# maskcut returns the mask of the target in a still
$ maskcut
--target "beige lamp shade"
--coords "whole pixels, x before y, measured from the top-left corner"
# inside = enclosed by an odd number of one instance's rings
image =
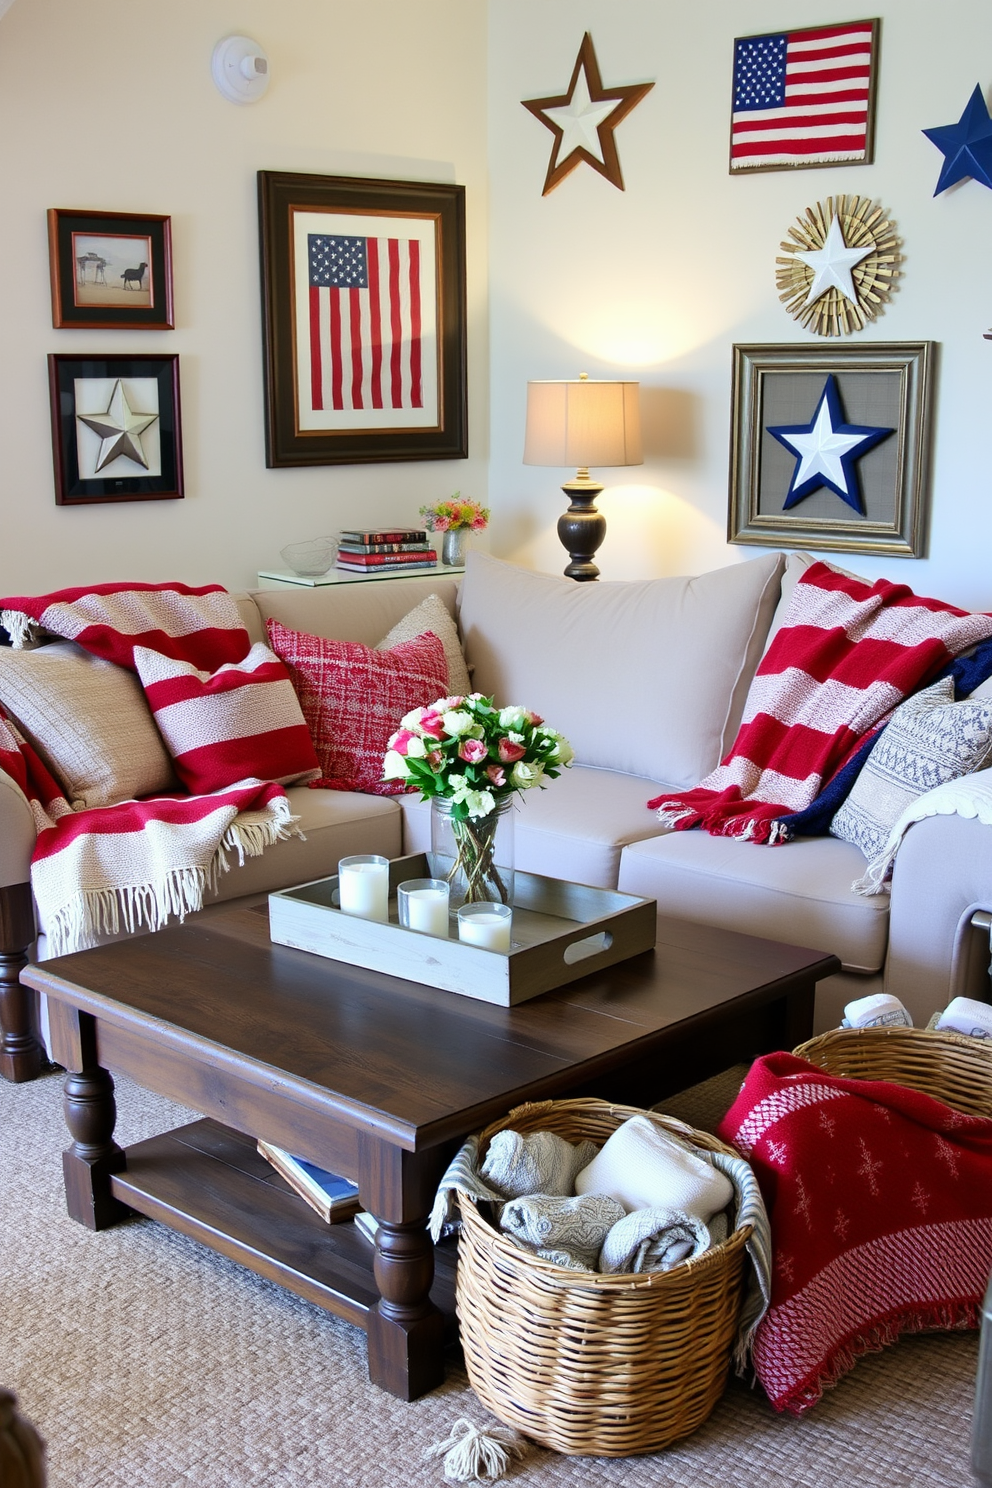
[[[639,407],[639,384],[635,382],[581,380],[528,382],[524,464],[580,468],[636,465],[643,463]]]

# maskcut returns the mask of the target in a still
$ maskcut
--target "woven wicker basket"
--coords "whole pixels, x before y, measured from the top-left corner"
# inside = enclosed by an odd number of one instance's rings
[[[945,1031],[893,1027],[861,1029],[840,1029],[825,1033],[797,1047],[793,1053],[834,1075],[851,1078],[893,1081],[930,1095],[964,1114],[992,1116],[992,1048],[987,1041]]]
[[[567,1270],[527,1253],[493,1228],[469,1197],[460,1192],[461,1229],[457,1275],[457,1308],[468,1376],[475,1393],[498,1418],[539,1442],[562,1453],[619,1456],[655,1452],[696,1429],[711,1413],[725,1386],[738,1324],[748,1225],[702,1256],[668,1271],[627,1275],[588,1274]],[[708,1150],[732,1151],[713,1137],[656,1113],[585,1099],[522,1105],[480,1134],[482,1155],[494,1133],[509,1127],[521,1132],[552,1131],[573,1142],[588,1138],[601,1145],[627,1118],[638,1114]]]

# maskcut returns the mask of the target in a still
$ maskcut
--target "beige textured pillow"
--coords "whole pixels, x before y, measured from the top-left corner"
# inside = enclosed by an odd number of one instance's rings
[[[74,809],[106,805],[140,796],[181,789],[136,677],[127,670],[94,657],[72,642],[58,642],[28,651],[0,648],[0,702],[26,735],[60,784]]]
[[[464,658],[456,625],[444,603],[437,594],[432,593],[392,627],[386,637],[376,646],[376,650],[388,650],[400,643],[411,640],[429,630],[441,640],[448,666],[450,693],[466,695],[473,689]]]

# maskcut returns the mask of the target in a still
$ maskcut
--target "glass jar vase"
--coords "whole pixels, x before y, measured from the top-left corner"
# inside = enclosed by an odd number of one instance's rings
[[[514,801],[512,796],[504,796],[490,814],[481,818],[458,819],[451,814],[451,801],[435,796],[431,803],[431,850],[429,856],[431,877],[449,882],[449,910],[453,915],[464,903],[489,902],[512,904],[514,881]]]

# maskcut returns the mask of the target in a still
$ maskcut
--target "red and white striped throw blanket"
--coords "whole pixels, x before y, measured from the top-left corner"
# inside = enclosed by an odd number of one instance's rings
[[[785,842],[789,834],[781,819],[807,807],[854,753],[862,739],[904,699],[934,677],[950,659],[992,635],[992,615],[966,612],[937,600],[917,597],[907,586],[880,580],[871,585],[819,561],[810,567],[797,584],[782,625],[758,667],[746,701],[742,725],[732,749],[720,765],[693,790],[659,796],[648,803],[666,826],[679,830],[700,826],[710,833],[769,843]]]
[[[103,934],[145,926],[158,930],[172,914],[181,917],[202,907],[204,893],[229,866],[229,852],[242,862],[276,841],[299,833],[282,786],[249,778],[203,796],[171,795],[74,812],[36,752],[0,712],[0,765],[28,796],[38,829],[30,876],[52,956],[84,948]],[[75,642],[94,655],[135,671],[133,650],[138,646],[209,671],[244,660],[252,647],[233,600],[220,586],[105,584],[39,596],[0,599],[0,619],[15,644],[25,644],[39,628]]]
[[[751,1162],[772,1221],[772,1301],[754,1336],[753,1360],[757,1376],[776,1409],[802,1415],[865,1354],[883,1349],[905,1333],[976,1327],[992,1261],[992,1120],[960,1114],[931,1097],[890,1082],[837,1078],[785,1052],[757,1059],[717,1133]]]

